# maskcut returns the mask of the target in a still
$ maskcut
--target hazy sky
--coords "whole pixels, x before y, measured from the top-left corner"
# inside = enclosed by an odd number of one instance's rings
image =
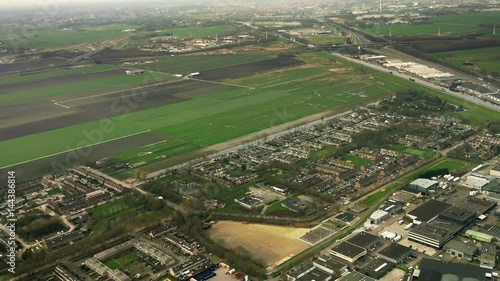
[[[8,7],[23,6],[28,7],[30,6],[34,8],[38,7],[63,5],[75,3],[88,3],[111,2],[125,2],[118,0],[0,0],[0,6],[4,7]]]

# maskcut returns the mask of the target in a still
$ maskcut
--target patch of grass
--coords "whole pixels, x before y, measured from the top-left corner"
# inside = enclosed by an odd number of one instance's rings
[[[113,270],[114,269],[119,269],[123,268],[123,265],[119,263],[119,262],[114,259],[113,259],[106,261],[104,264],[108,267]]]
[[[158,73],[147,73],[143,75],[130,76],[126,75],[125,70],[121,73],[107,77],[97,77],[93,79],[76,81],[60,82],[54,85],[49,85],[42,87],[34,87],[31,89],[6,91],[0,95],[0,104],[5,105],[14,104],[39,100],[50,100],[55,99],[59,102],[75,99],[74,98],[100,94],[119,90],[123,90],[137,86],[173,80],[174,78],[166,74]],[[33,77],[33,81],[38,81],[40,77],[35,75],[28,75]],[[103,72],[100,68],[93,68],[99,72]],[[83,69],[81,73],[87,73]],[[93,102],[97,99],[93,97]],[[40,76],[44,77],[45,75]]]
[[[393,150],[407,154],[413,155],[426,158],[430,158],[434,156],[435,154],[435,152],[418,149],[419,148],[408,147],[400,145],[394,145],[390,147]]]
[[[117,262],[123,266],[125,266],[129,264],[134,262],[135,261],[140,259],[140,258],[136,252],[133,252],[125,256],[121,257],[118,260],[117,258]]]
[[[99,220],[103,220],[115,217],[121,213],[122,212],[130,209],[131,207],[125,203],[124,199],[122,197],[111,202],[97,207],[92,209],[90,212],[91,216]]]
[[[366,165],[372,162],[372,160],[370,159],[360,157],[353,155],[348,155],[341,158],[343,159],[341,160],[352,163],[354,164],[356,168]]]
[[[268,207],[265,212],[266,215],[272,215],[277,212],[283,213],[284,212],[288,212],[291,214],[295,214],[285,207],[284,207],[280,204],[284,201],[286,201],[286,199],[281,201],[280,201],[273,204]]]
[[[0,160],[0,167],[1,167],[50,155],[110,140],[144,131],[119,122],[112,122],[108,119],[107,121],[97,121],[50,131],[5,141],[0,142],[0,148],[3,157]]]
[[[371,194],[366,197],[359,202],[362,205],[369,207],[374,205],[380,203],[379,201],[387,195],[400,186],[399,184],[395,184],[386,188]]]
[[[500,12],[496,11],[491,12],[471,12],[456,14],[435,16],[430,18],[431,24],[424,24],[396,25],[388,26],[390,25],[375,26],[363,29],[364,31],[377,36],[388,36],[392,28],[392,36],[425,35],[438,35],[439,28],[442,35],[464,35],[474,33],[491,34],[493,25],[497,23],[500,16]]]
[[[310,44],[322,46],[327,45],[331,45],[344,44],[346,40],[346,38],[344,37],[332,35],[320,35],[316,36],[310,36],[305,38]]]
[[[465,69],[472,70],[479,70],[491,74],[495,73],[500,74],[500,47],[494,47],[490,48],[486,48],[466,50],[455,51],[434,53],[432,55],[440,59],[444,60],[457,66]],[[473,64],[473,66],[468,66],[464,65],[465,62],[469,62]]]
[[[446,168],[447,169],[451,172],[465,167],[469,165],[468,163],[456,160],[447,159],[440,162],[429,168],[429,170],[438,170]]]
[[[129,33],[121,32],[125,29],[137,28],[137,25],[113,24],[108,25],[94,26],[81,26],[72,30],[66,30],[56,27],[43,27],[37,28],[15,27],[4,27],[0,29],[0,39],[7,45],[11,45],[18,48],[22,47],[33,48],[54,48],[75,45],[83,43],[100,42],[108,40],[129,37]]]

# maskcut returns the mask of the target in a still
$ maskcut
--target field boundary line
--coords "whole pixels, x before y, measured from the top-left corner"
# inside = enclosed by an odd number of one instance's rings
[[[319,77],[326,76],[324,77],[328,76],[329,73],[321,73],[317,74],[306,77],[296,79],[274,84],[262,87],[259,89],[264,89],[273,87],[286,84],[293,84],[293,83],[305,81]]]
[[[121,90],[114,91],[105,93],[88,96],[77,98],[66,100],[60,101],[56,101],[57,104],[60,105],[63,103],[71,102],[91,98],[109,95],[116,94],[124,92],[136,90],[153,87],[176,83],[180,81],[175,80],[177,81],[166,81],[137,87]]]
[[[74,151],[94,146],[114,141],[134,136],[150,132],[153,130],[147,130],[141,132],[130,134],[125,136],[119,137],[104,141],[84,146],[59,152],[28,160],[9,165],[1,167],[0,168],[0,169],[4,169],[12,167],[19,165],[28,163],[39,160],[45,159],[50,157],[55,156]]]
[[[188,78],[186,79],[197,81],[210,83],[224,85],[228,86],[232,86],[236,87],[245,88],[250,90],[254,90],[255,88],[250,86],[246,86],[234,84],[229,83],[221,82],[206,80],[195,78]]]

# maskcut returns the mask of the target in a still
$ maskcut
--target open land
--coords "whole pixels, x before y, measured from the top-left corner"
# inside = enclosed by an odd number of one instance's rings
[[[408,88],[417,88],[438,95],[438,93],[387,74],[363,68],[323,53],[306,53],[296,57],[284,56],[224,67],[203,72],[194,79],[184,79],[180,81],[168,81],[160,85],[153,84],[138,101],[133,99],[137,94],[132,91],[106,93],[95,95],[68,97],[53,101],[66,107],[59,106],[61,115],[38,121],[35,117],[9,115],[14,126],[0,129],[4,140],[0,147],[12,152],[0,165],[6,166],[78,148],[78,143],[85,139],[91,144],[144,132],[153,132],[175,141],[159,144],[156,148],[137,151],[128,155],[119,155],[120,160],[142,163],[141,171],[155,171],[166,167],[170,157],[233,139],[305,117],[348,109],[354,105],[365,104]],[[100,118],[106,118],[118,128],[98,141],[82,137],[83,130],[99,129]],[[452,101],[462,103],[468,110],[463,118],[493,120],[494,112],[456,99]],[[25,149],[28,143],[47,143],[48,139],[64,142],[64,146],[48,144],[43,150]],[[51,109],[58,106],[48,101],[37,101]],[[26,104],[13,105],[10,110],[21,110]],[[445,99],[455,99],[442,94]],[[62,141],[61,136],[70,136]],[[14,118],[26,118],[20,121]]]
[[[474,12],[452,15],[443,15],[432,17],[430,18],[431,24],[390,25],[385,25],[375,26],[362,29],[364,31],[377,36],[388,36],[392,29],[392,36],[430,35],[437,35],[439,31],[442,36],[449,35],[465,35],[473,33],[477,33],[490,36],[494,36],[492,33],[493,25],[497,23],[500,16],[500,12],[496,11],[494,12]]]
[[[490,48],[486,48],[467,50],[445,52],[433,53],[432,55],[438,58],[465,69],[471,70],[475,70],[477,69],[486,73],[491,74],[495,73],[498,74],[500,73],[500,62],[499,64],[500,56],[500,47],[494,47]],[[473,65],[463,65],[467,62]]]
[[[136,28],[140,26],[134,25],[116,24],[114,25],[82,26],[76,29],[59,29],[51,27],[36,28],[22,27],[16,27],[0,29],[0,40],[4,41],[6,45],[16,48],[22,48],[26,47],[33,48],[47,48],[47,49],[64,46],[69,46],[91,42],[99,42],[114,39],[118,39],[128,37],[130,33],[123,32],[123,30]]]
[[[244,248],[250,252],[255,259],[263,261],[270,266],[274,266],[278,262],[285,258],[290,257],[308,248],[308,244],[297,239],[310,230],[306,228],[298,228],[279,226],[275,226],[259,224],[242,224],[241,222],[221,221],[215,224],[209,232],[210,238],[216,241],[223,241],[221,244],[233,249],[239,246]]]

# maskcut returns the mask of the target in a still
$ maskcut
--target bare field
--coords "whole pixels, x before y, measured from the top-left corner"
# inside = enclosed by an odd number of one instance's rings
[[[211,239],[215,241],[220,242],[227,247],[234,249],[239,246],[243,247],[250,252],[255,259],[263,261],[270,267],[275,267],[279,262],[289,258],[308,248],[309,245],[297,239],[311,229],[305,228],[298,228],[282,226],[276,226],[260,224],[243,224],[240,222],[224,221],[220,221],[213,226],[209,233]]]

